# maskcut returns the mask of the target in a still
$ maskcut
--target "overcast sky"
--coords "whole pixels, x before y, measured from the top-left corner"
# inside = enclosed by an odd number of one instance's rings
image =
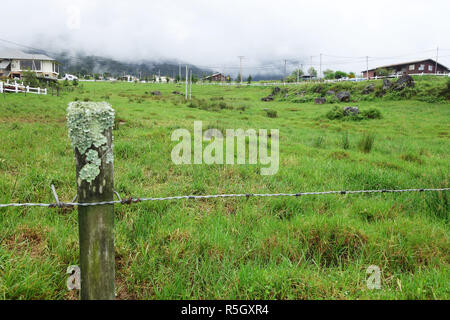
[[[288,59],[288,69],[292,69],[296,64],[303,64],[305,70],[313,63],[318,70],[319,54],[323,54],[323,70],[328,68],[359,72],[366,68],[365,56],[370,56],[369,67],[423,58],[435,58],[437,45],[440,49],[440,61],[450,67],[450,1],[446,0],[378,0],[374,1],[354,0],[317,0],[311,1],[293,0],[289,1],[281,0],[153,0],[149,1],[79,0],[24,0],[8,10],[8,14],[2,14],[2,29],[0,38],[52,51],[64,49],[85,51],[93,54],[128,60],[149,59],[173,59],[209,67],[231,74],[239,65],[238,56],[245,56],[244,67],[253,73],[281,68]]]

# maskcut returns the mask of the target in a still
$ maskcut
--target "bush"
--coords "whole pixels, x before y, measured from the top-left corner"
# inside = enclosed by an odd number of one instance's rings
[[[368,119],[381,119],[382,117],[380,110],[379,110],[375,108],[370,108],[370,109],[362,111],[361,114],[363,118]]]
[[[367,110],[365,110],[360,113],[346,112],[344,111],[344,107],[334,106],[331,110],[327,112],[325,116],[330,120],[334,120],[338,119],[343,120],[358,121],[366,119],[380,119],[382,118],[381,111],[375,108],[371,108]]]

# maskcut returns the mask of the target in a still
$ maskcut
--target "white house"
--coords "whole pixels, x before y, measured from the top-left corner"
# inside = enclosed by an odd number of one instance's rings
[[[35,72],[38,78],[57,79],[59,74],[59,65],[55,59],[42,54],[31,54],[12,49],[8,49],[4,50],[0,50],[0,77],[21,78],[24,71],[29,70]]]

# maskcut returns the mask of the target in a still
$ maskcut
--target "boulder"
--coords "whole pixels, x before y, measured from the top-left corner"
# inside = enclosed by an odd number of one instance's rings
[[[368,94],[372,93],[375,89],[375,84],[371,84],[367,85],[362,91],[362,94]]]
[[[386,91],[390,89],[391,87],[391,81],[388,79],[383,79],[383,85],[382,90]]]
[[[178,95],[182,95],[184,94],[178,91],[173,91],[172,94]]]
[[[160,91],[152,91],[151,93],[152,95],[161,96],[162,95]]]
[[[346,106],[348,107],[344,107],[344,114],[346,115],[355,114],[359,114],[360,112],[358,107]]]
[[[331,90],[329,90],[325,93],[328,95],[335,95],[335,91]]]
[[[395,90],[399,91],[404,89],[408,87],[414,87],[415,85],[413,78],[409,75],[406,74],[402,76],[394,83],[393,88]]]
[[[284,100],[285,99],[289,97],[289,94],[287,92],[284,96]]]
[[[315,98],[314,101],[315,104],[325,104],[326,102],[326,98],[322,97],[318,98]]]
[[[272,89],[272,92],[271,96],[278,94],[281,90],[279,87],[276,87]]]
[[[346,91],[340,91],[340,92],[336,94],[336,98],[341,102],[349,102],[350,100],[350,93]]]
[[[261,98],[261,101],[273,101],[274,99],[272,95],[269,95],[269,96]]]

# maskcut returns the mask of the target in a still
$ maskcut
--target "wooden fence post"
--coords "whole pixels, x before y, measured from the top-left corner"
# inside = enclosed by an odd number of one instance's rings
[[[112,201],[114,196],[113,185],[113,170],[112,131],[114,123],[114,111],[110,105],[104,102],[71,102],[67,111],[67,120],[70,140],[75,152],[76,164],[78,203],[86,203]],[[114,205],[96,205],[94,206],[79,206],[78,211],[81,277],[81,299],[98,300],[110,300],[115,299],[115,268],[113,228],[114,224]]]

